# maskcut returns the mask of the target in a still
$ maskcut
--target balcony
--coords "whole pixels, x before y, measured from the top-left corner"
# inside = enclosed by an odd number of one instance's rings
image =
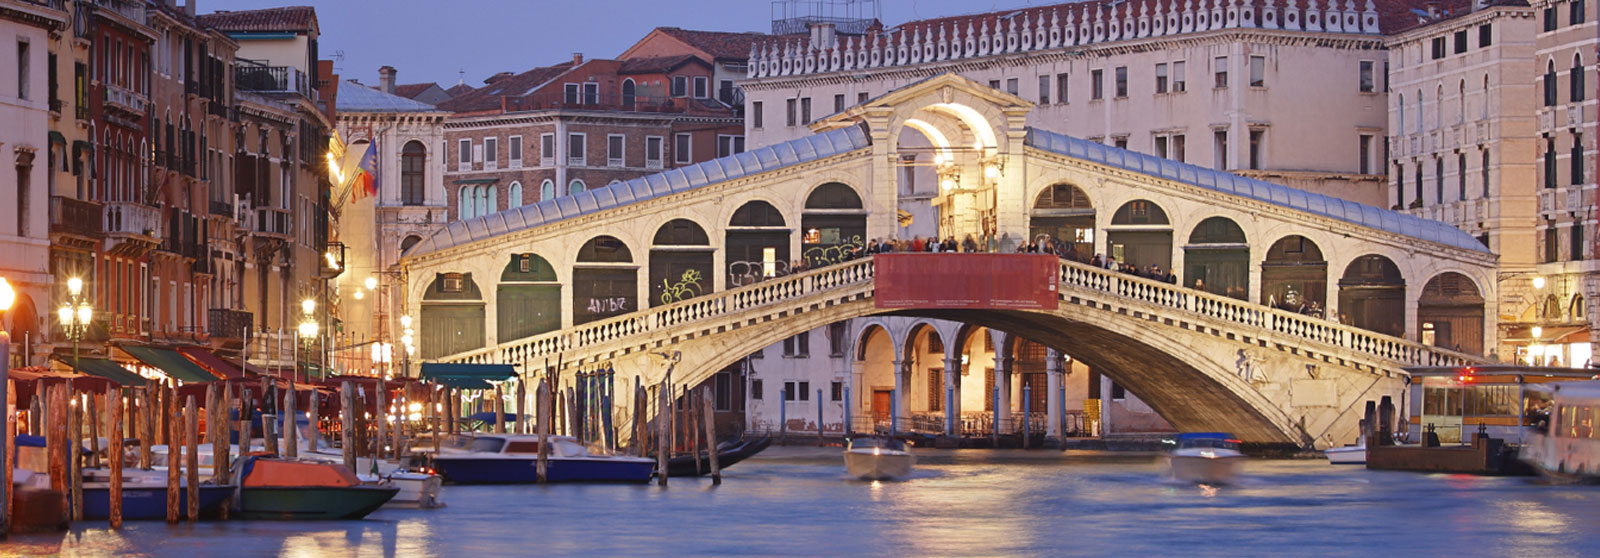
[[[250,228],[254,235],[288,240],[292,234],[292,217],[287,209],[265,207],[256,209]]]
[[[51,196],[49,208],[50,214],[50,233],[72,235],[91,239],[99,239],[102,235],[101,207],[97,204],[60,196]]]
[[[156,247],[160,241],[161,216],[157,208],[133,202],[108,202],[102,208],[102,226],[107,237],[116,241],[110,250],[116,254],[136,257]]]
[[[245,332],[252,324],[253,315],[249,312],[225,309],[211,308],[208,312],[208,334],[214,338],[243,339]]]
[[[266,66],[243,59],[239,59],[235,71],[235,87],[241,91],[298,93],[307,98],[314,98],[310,76],[293,67],[283,66]]]
[[[232,219],[237,219],[234,206],[230,201],[218,201],[214,200],[209,202],[209,207],[211,215],[225,217]]]
[[[104,100],[108,106],[124,111],[130,114],[142,116],[145,112],[149,100],[143,95],[116,85],[104,84]]]

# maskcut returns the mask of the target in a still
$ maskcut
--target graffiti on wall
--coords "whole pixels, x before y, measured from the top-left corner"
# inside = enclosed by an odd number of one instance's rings
[[[672,283],[667,279],[663,279],[663,291],[660,298],[662,304],[668,304],[699,296],[703,291],[701,284],[702,274],[699,270],[689,269],[684,272],[676,283]]]

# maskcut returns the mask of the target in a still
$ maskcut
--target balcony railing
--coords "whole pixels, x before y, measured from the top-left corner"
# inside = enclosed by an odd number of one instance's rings
[[[133,202],[109,202],[103,206],[103,225],[105,233],[109,235],[135,235],[155,238],[159,236],[160,224],[160,213],[157,208]]]
[[[50,201],[50,232],[71,234],[94,238],[102,237],[102,222],[100,205],[62,196],[51,196]]]
[[[691,103],[708,103],[704,108],[714,111],[715,101],[711,99],[698,99],[655,96],[606,94],[569,96],[563,92],[552,94],[545,94],[519,98],[511,97],[506,98],[504,108],[509,111],[554,110],[552,109],[666,113],[685,112]]]
[[[240,90],[262,92],[296,92],[308,98],[313,98],[310,76],[293,67],[283,66],[269,66],[246,63],[239,63],[235,69],[235,87]]]
[[[209,204],[210,213],[215,216],[222,216],[236,219],[234,209],[234,205],[228,201],[221,201],[211,200]]]
[[[114,107],[136,114],[144,114],[148,102],[144,95],[135,92],[112,84],[104,84],[104,101]]]
[[[292,235],[292,219],[288,210],[276,208],[256,208],[255,217],[252,224],[252,231],[259,234],[283,237],[287,238]]]
[[[221,338],[242,339],[247,328],[251,326],[253,317],[252,313],[242,311],[213,308],[208,310],[208,334],[214,338]]]

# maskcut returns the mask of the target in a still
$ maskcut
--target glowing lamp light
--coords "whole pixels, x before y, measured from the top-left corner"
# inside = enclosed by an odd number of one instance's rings
[[[5,311],[9,309],[14,302],[15,298],[15,292],[8,282],[2,277],[0,277],[0,311]]]
[[[945,190],[952,190],[956,188],[956,183],[953,179],[945,178],[941,183],[941,187]]]
[[[412,322],[412,318],[408,315],[402,315],[400,319],[401,324],[403,328],[410,329]]]
[[[1546,286],[1546,281],[1544,277],[1533,277],[1532,284],[1535,289],[1542,289]]]
[[[69,279],[67,283],[69,294],[75,297],[82,293],[83,283],[82,278],[74,277]]]
[[[339,270],[340,266],[336,257],[334,253],[330,252],[325,253],[325,258],[330,269]]]
[[[312,298],[307,298],[301,301],[301,306],[302,312],[305,314],[310,314],[314,312],[316,303]]]
[[[413,344],[414,338],[409,334],[407,334],[402,336],[401,340],[403,345],[409,345]]]
[[[408,408],[410,412],[415,413],[420,412],[423,406],[419,403],[414,402],[409,404]]]
[[[364,297],[364,291],[358,290],[356,291],[355,291],[353,296],[357,300],[362,300]]]
[[[1000,171],[998,167],[994,165],[987,165],[984,169],[984,173],[987,178],[992,179],[998,178],[1000,175]]]
[[[85,325],[91,322],[93,310],[87,302],[80,304],[76,311],[78,323]]]
[[[1531,329],[1532,336],[1536,339],[1542,336],[1543,331],[1541,326],[1533,326]]]
[[[309,339],[314,338],[318,335],[319,327],[317,323],[313,321],[307,321],[301,323],[298,327],[299,335],[303,338]]]
[[[375,290],[378,284],[376,277],[367,277],[364,282],[364,285],[367,290]]]
[[[58,318],[61,324],[72,324],[74,320],[74,309],[69,305],[63,305],[58,311]]]
[[[933,159],[934,164],[937,166],[941,166],[946,162],[942,154],[937,154]]]

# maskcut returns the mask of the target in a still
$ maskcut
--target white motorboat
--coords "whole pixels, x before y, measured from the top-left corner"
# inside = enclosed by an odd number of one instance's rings
[[[1246,458],[1239,450],[1240,441],[1225,433],[1181,433],[1177,439],[1177,447],[1167,456],[1169,475],[1177,481],[1201,484],[1231,484],[1236,480],[1238,464]]]
[[[1529,386],[1527,390],[1548,393],[1550,400],[1548,409],[1534,409],[1538,415],[1548,417],[1543,429],[1532,434],[1520,449],[1519,458],[1536,468],[1544,478],[1563,483],[1600,483],[1600,425],[1595,425],[1595,417],[1600,415],[1600,381],[1569,381]]]
[[[1324,454],[1332,465],[1365,465],[1367,456],[1365,436],[1360,436],[1356,444],[1324,450]]]
[[[847,470],[850,475],[862,480],[892,480],[909,476],[915,464],[915,456],[907,445],[900,441],[892,438],[872,436],[868,437],[850,439],[843,453]]]
[[[537,467],[540,444],[538,435],[514,434],[479,434],[457,440],[451,446],[464,442],[465,448],[442,446],[439,454],[433,456],[433,465],[446,480],[455,484],[529,484],[539,482]],[[647,483],[656,472],[656,459],[603,453],[597,449],[593,451],[576,438],[568,436],[550,436],[546,464],[546,482],[602,482]]]

